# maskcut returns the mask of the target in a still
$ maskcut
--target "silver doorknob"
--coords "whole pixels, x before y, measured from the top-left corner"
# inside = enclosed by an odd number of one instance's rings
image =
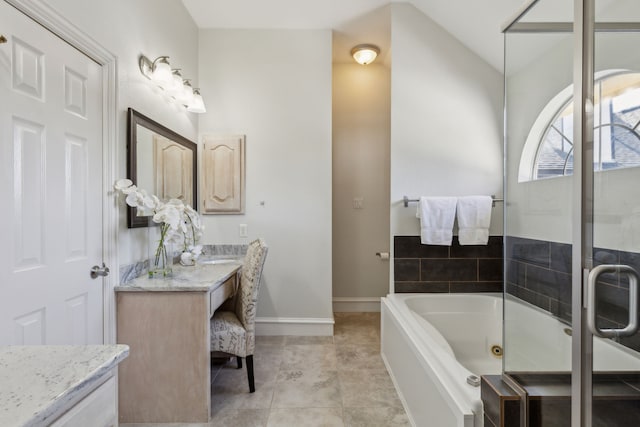
[[[110,271],[108,267],[103,263],[102,262],[102,267],[101,267],[97,265],[93,266],[90,271],[90,277],[94,279],[98,277],[99,276],[108,276]]]

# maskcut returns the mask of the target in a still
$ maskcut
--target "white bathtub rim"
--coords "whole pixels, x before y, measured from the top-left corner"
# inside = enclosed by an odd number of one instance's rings
[[[381,300],[382,304],[388,309],[393,318],[388,320],[399,324],[398,328],[403,335],[403,339],[407,341],[410,349],[416,357],[423,370],[431,380],[439,393],[447,403],[451,412],[462,418],[469,416],[475,416],[474,410],[467,405],[460,404],[466,399],[461,396],[459,391],[445,388],[443,381],[452,381],[447,377],[443,378],[441,374],[447,370],[435,361],[436,356],[424,351],[424,346],[423,342],[416,343],[416,337],[415,326],[407,324],[405,318],[399,311],[387,298],[383,297]],[[391,366],[387,363],[387,368],[394,381],[398,394],[402,396],[402,400],[407,414],[411,413],[410,408],[408,407],[401,388],[395,379]],[[383,359],[386,359],[383,352]]]
[[[489,298],[499,300],[502,305],[502,293],[476,293],[434,294],[406,293],[404,294],[390,294],[386,297],[395,304],[400,303],[407,310],[401,309],[402,312],[406,311],[411,313],[411,320],[405,319],[420,342],[424,346],[435,353],[434,355],[442,360],[443,354],[446,361],[450,358],[454,360],[456,369],[462,378],[461,384],[456,376],[451,378],[457,386],[462,384],[463,388],[463,393],[468,394],[468,390],[472,390],[476,388],[466,383],[466,378],[470,375],[480,376],[486,373],[476,373],[471,371],[461,364],[456,358],[455,353],[446,339],[435,326],[431,325],[428,320],[410,308],[406,303],[408,299],[424,297],[428,294],[428,298],[451,298],[452,296],[470,298],[480,298],[484,299]],[[428,329],[437,335],[437,341],[441,341],[445,343],[439,351],[428,345],[427,339],[424,334],[421,324],[429,324]]]
[[[400,328],[407,336],[411,343],[410,347],[416,354],[417,358],[427,374],[433,381],[441,395],[444,396],[453,413],[460,413],[464,416],[474,416],[482,413],[482,403],[480,397],[480,388],[472,386],[466,383],[466,377],[472,374],[449,354],[439,347],[430,347],[426,341],[424,334],[416,319],[408,313],[404,313],[395,306],[398,303],[388,296],[382,298],[382,301],[396,318],[400,320],[407,328]],[[445,365],[444,361],[451,362]],[[448,389],[444,384],[450,385]]]
[[[466,414],[470,411],[476,414],[482,414],[482,403],[480,395],[480,387],[475,387],[467,383],[467,379],[471,374],[478,377],[484,373],[471,372],[456,359],[452,349],[450,354],[446,349],[432,346],[429,338],[425,336],[425,332],[416,317],[420,318],[422,322],[430,323],[418,314],[414,316],[415,311],[406,304],[407,299],[426,297],[432,299],[457,297],[499,300],[502,307],[503,293],[478,293],[434,294],[414,293],[392,294],[387,295],[387,305],[392,307],[395,316],[401,318],[408,329],[407,333],[409,338],[420,344],[416,349],[419,353],[421,364],[427,364],[428,370],[436,376],[435,381],[441,393],[446,393],[453,398],[453,405],[460,411]],[[431,324],[431,328],[446,343],[446,338]],[[448,342],[446,346],[450,349]],[[442,384],[447,384],[447,388]]]
[[[399,309],[394,306],[395,314],[399,314],[411,331],[410,338],[420,343],[419,350],[422,357],[421,359],[432,363],[431,368],[438,378],[440,385],[443,381],[447,384],[452,384],[466,402],[473,400],[479,399],[479,387],[475,387],[468,384],[466,380],[469,375],[478,375],[470,371],[465,367],[455,358],[455,354],[446,340],[438,330],[419,314],[413,315],[415,312],[406,305],[404,300],[414,297],[424,296],[424,294],[395,294],[388,300],[397,305],[399,299],[406,309]],[[439,346],[434,347],[430,341],[425,335],[422,323],[426,323],[430,326],[429,330],[433,331],[442,341],[447,342],[447,347],[443,348]],[[442,297],[450,294],[430,294],[429,297]],[[455,295],[462,296],[474,295],[461,293]]]

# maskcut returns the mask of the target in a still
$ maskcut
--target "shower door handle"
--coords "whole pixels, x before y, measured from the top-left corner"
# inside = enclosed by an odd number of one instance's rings
[[[594,335],[605,338],[614,338],[634,335],[638,330],[638,274],[631,266],[625,265],[599,265],[589,272],[587,284],[587,321],[589,329]],[[619,329],[598,328],[596,320],[596,303],[595,299],[596,293],[596,285],[598,277],[605,272],[617,272],[624,273],[628,276],[629,282],[629,322],[626,327]]]

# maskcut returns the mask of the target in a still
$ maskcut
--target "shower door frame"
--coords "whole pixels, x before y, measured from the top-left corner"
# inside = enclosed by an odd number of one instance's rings
[[[613,32],[640,31],[640,23],[612,22],[595,24],[595,0],[574,0],[574,22],[519,22],[540,0],[529,0],[501,30],[505,35],[505,53],[506,49],[506,34],[511,33],[574,33],[573,67],[574,103],[574,164],[573,177],[580,185],[580,191],[574,191],[572,201],[572,314],[571,389],[571,427],[592,427],[593,393],[593,335],[588,325],[587,312],[587,285],[589,274],[593,267],[594,206],[593,131],[594,109],[585,107],[594,105],[594,78],[595,32]],[[512,384],[521,396],[521,427],[528,427],[528,408],[525,391],[508,375],[503,375],[506,383]],[[505,77],[505,144],[507,132],[506,83]],[[505,204],[503,216],[507,216],[507,202]],[[507,183],[505,159],[505,188]],[[505,237],[507,234],[507,221],[505,221]]]
[[[572,208],[572,327],[571,420],[572,427],[592,427],[593,391],[593,336],[587,325],[586,288],[588,275],[593,266],[593,191],[594,187],[593,148],[593,108],[585,108],[589,105],[593,106],[594,92],[595,23],[595,0],[574,0],[574,62],[573,66],[574,84],[574,183],[580,182],[580,191],[573,191]]]

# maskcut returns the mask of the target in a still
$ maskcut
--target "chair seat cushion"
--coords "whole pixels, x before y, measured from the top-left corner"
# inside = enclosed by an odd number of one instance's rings
[[[245,329],[235,313],[228,311],[216,311],[211,321],[211,352],[217,351],[231,354],[242,357],[247,357],[247,334]]]

